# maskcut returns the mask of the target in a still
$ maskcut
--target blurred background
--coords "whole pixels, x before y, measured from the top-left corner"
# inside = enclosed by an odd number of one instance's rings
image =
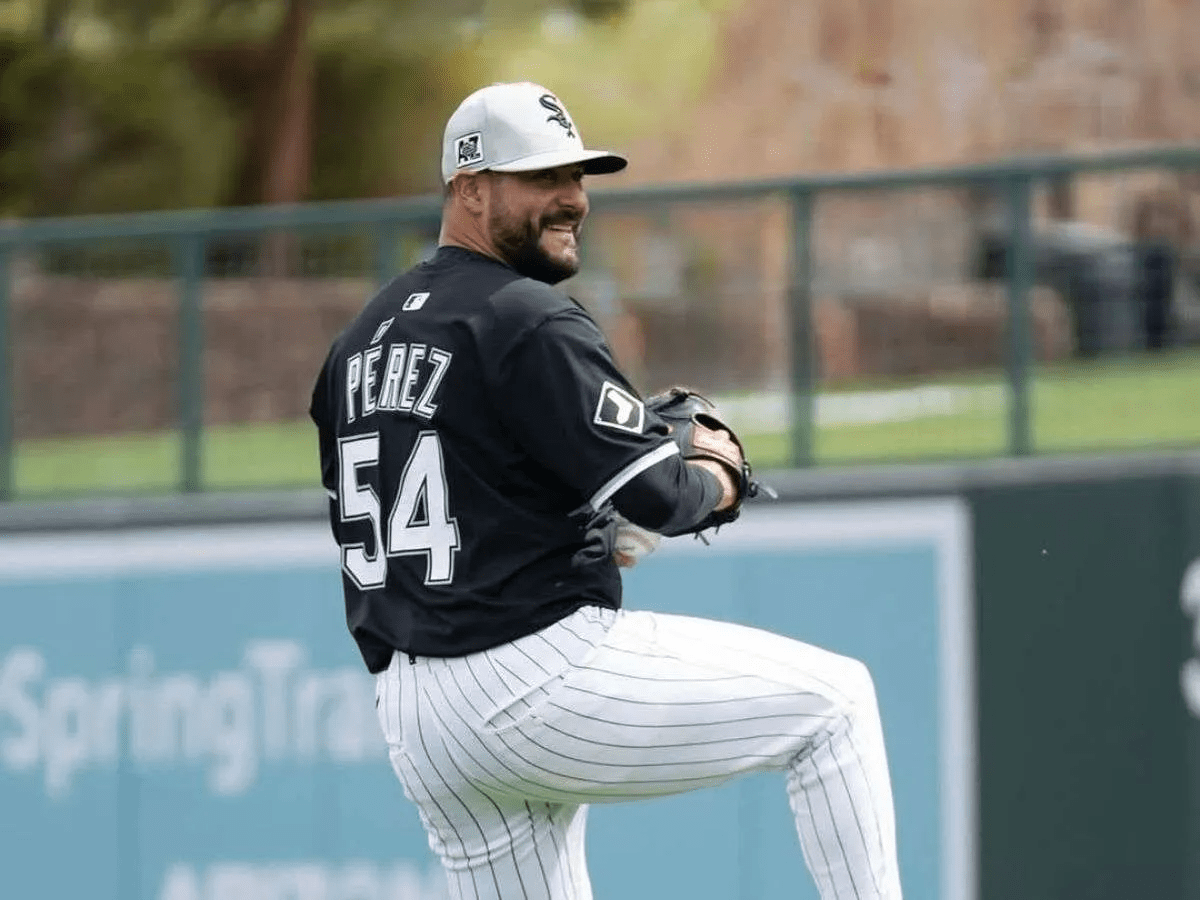
[[[706,609],[867,657],[897,693],[887,703],[909,896],[997,900],[1200,898],[1200,546],[1200,0],[0,0],[0,822],[1,896],[63,898],[90,884],[94,897],[179,899],[426,900],[440,895],[428,853],[366,725],[349,712],[305,737],[328,685],[362,681],[340,614],[335,556],[328,560],[308,393],[330,341],[380,284],[433,252],[438,232],[440,135],[446,118],[466,93],[494,80],[538,80],[562,97],[588,144],[628,154],[628,171],[591,182],[582,271],[563,286],[595,314],[632,381],[646,393],[682,381],[715,396],[783,495],[779,533],[796,568],[746,580],[762,562],[753,543],[714,553],[712,577],[692,599]],[[683,890],[668,846],[629,866],[628,819],[597,819],[597,895],[767,898],[811,890],[791,846],[762,850],[777,813],[754,782],[704,808],[663,806],[660,834],[719,819],[736,857]],[[192,770],[224,760],[237,734],[254,744],[265,780],[224,792]],[[640,570],[636,605],[697,609],[664,593],[685,557],[669,547]],[[240,712],[265,715],[275,688],[296,700],[291,731],[235,730]],[[46,875],[63,836],[95,863]],[[385,790],[396,807],[364,817],[358,799]],[[244,709],[222,692],[232,671],[251,685]],[[840,542],[814,538],[828,517],[849,516]],[[807,604],[776,620],[778,595],[794,591]]]

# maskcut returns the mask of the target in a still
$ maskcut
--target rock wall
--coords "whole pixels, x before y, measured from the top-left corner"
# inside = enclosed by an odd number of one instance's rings
[[[1189,0],[744,0],[730,15],[724,30],[720,64],[702,101],[694,110],[663,117],[660,130],[631,148],[630,181],[737,179],[817,172],[922,166],[984,160],[1019,152],[1059,152],[1200,139],[1200,4]]]
[[[171,280],[70,278],[27,275],[16,280],[12,314],[14,354],[15,426],[18,439],[67,435],[149,431],[171,427],[179,421],[179,325],[177,284]],[[358,310],[374,288],[369,281],[356,279],[239,278],[207,280],[204,289],[204,421],[208,424],[296,420],[306,417],[311,387],[332,339]]]

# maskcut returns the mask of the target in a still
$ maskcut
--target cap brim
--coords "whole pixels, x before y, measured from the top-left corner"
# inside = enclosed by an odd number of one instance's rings
[[[605,151],[581,150],[560,150],[530,155],[511,162],[491,165],[486,167],[492,171],[505,172],[522,172],[543,170],[582,162],[585,174],[594,175],[615,173],[625,168],[628,162],[625,157]]]

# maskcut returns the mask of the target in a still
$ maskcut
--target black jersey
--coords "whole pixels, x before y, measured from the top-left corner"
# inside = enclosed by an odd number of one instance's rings
[[[597,510],[639,473],[678,452],[661,420],[649,413],[616,366],[601,331],[581,306],[560,291],[466,249],[442,246],[435,255],[384,287],[334,342],[313,391],[311,413],[319,431],[322,479],[329,496],[332,528],[340,548],[348,625],[371,672],[385,669],[394,651],[431,656],[454,656],[482,650],[538,630],[584,605],[620,606],[620,572],[611,558],[576,559],[584,545],[583,508]]]

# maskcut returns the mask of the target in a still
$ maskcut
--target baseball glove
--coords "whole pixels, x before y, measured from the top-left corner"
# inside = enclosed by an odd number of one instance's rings
[[[670,425],[671,435],[685,460],[706,459],[719,463],[731,474],[736,493],[735,500],[728,508],[713,512],[693,530],[697,533],[735,521],[740,515],[744,500],[757,496],[761,492],[773,497],[777,496],[774,490],[755,479],[740,440],[732,428],[722,419],[715,406],[708,398],[688,388],[676,386],[646,398],[645,406]],[[736,456],[729,456],[722,442],[713,442],[709,430],[727,432],[736,448]]]

